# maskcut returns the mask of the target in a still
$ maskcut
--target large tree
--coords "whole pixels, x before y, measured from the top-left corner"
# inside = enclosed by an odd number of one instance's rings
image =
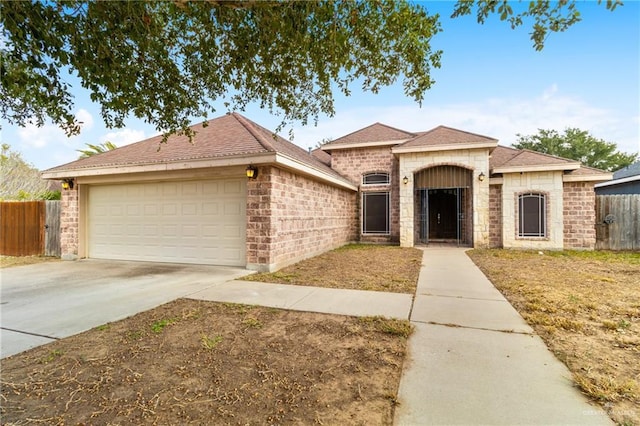
[[[47,199],[59,199],[60,195],[59,191],[50,191],[48,181],[41,178],[40,171],[24,160],[19,152],[12,150],[10,145],[5,143],[0,146],[0,200],[24,200]]]
[[[253,101],[283,118],[283,122],[317,120],[320,113],[333,115],[335,90],[348,95],[354,83],[374,93],[402,77],[405,94],[419,103],[434,82],[430,75],[432,67],[440,67],[441,51],[431,49],[432,39],[440,30],[439,15],[430,15],[422,3],[394,0],[297,1],[219,0],[197,1],[144,1],[33,0],[0,2],[0,21],[3,39],[0,43],[0,114],[11,124],[24,125],[30,122],[42,125],[48,118],[74,135],[80,129],[73,116],[74,100],[66,73],[77,75],[93,101],[100,104],[102,117],[108,127],[122,127],[126,117],[132,115],[153,124],[162,132],[186,131],[193,117],[207,117],[219,100],[227,110],[240,110]],[[453,6],[452,16],[475,14],[480,24],[493,14],[513,26],[532,25],[531,37],[536,49],[541,49],[549,32],[563,31],[581,19],[574,0],[535,0],[515,11],[507,0],[461,0]],[[606,9],[613,10],[621,0],[605,0]]]
[[[517,135],[518,139],[513,146],[518,149],[526,149],[580,161],[584,165],[608,171],[616,171],[633,163],[638,159],[638,154],[628,154],[618,151],[615,143],[596,138],[586,131],[575,128],[566,128],[562,134],[555,130],[549,130],[539,129],[536,135]]]

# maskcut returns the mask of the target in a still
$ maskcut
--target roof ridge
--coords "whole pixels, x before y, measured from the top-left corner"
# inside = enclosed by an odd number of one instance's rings
[[[253,122],[237,112],[234,112],[230,114],[253,136],[267,151],[275,152],[276,150],[271,142],[266,139],[262,134],[259,133],[255,127]]]
[[[544,156],[546,157],[558,159],[570,163],[577,163],[581,165],[583,164],[580,161],[566,158],[550,154],[540,152],[528,149],[524,148],[526,149],[520,149],[521,153],[516,156],[518,156],[526,152]]]
[[[412,132],[402,129],[392,126],[379,122],[377,122],[372,125],[372,126],[377,124],[396,131],[402,132],[415,137],[417,134],[413,132]]]
[[[458,132],[464,133],[475,136],[498,141],[498,139],[489,136],[463,130],[448,126],[442,125],[440,125],[430,130],[429,132],[436,129],[441,128],[452,130]]]
[[[413,137],[418,136],[414,133],[406,130],[401,129],[379,122],[375,122],[360,129],[355,130],[332,141],[330,143],[336,142],[340,143],[339,141],[360,132],[364,131],[377,125],[385,127],[388,129],[406,134]]]

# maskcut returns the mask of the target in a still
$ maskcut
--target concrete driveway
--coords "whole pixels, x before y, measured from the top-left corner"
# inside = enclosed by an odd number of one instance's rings
[[[50,262],[0,270],[1,287],[0,292],[0,359],[55,340],[82,332],[105,323],[119,320],[181,297],[189,295],[250,273],[243,268],[177,264],[96,260],[83,260],[72,262]]]

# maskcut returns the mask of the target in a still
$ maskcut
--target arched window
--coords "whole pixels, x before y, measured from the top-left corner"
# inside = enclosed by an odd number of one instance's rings
[[[363,185],[385,185],[390,183],[389,177],[388,173],[375,172],[373,173],[368,173],[363,175],[363,179],[362,181]]]
[[[518,204],[519,213],[518,234],[519,237],[547,237],[546,226],[546,198],[545,194],[527,193],[519,195]]]

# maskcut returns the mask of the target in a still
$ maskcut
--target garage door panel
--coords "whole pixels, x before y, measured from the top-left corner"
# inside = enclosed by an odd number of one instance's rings
[[[246,184],[244,179],[229,180],[174,182],[94,186],[89,188],[88,215],[88,257],[100,258],[245,266],[246,208]]]

